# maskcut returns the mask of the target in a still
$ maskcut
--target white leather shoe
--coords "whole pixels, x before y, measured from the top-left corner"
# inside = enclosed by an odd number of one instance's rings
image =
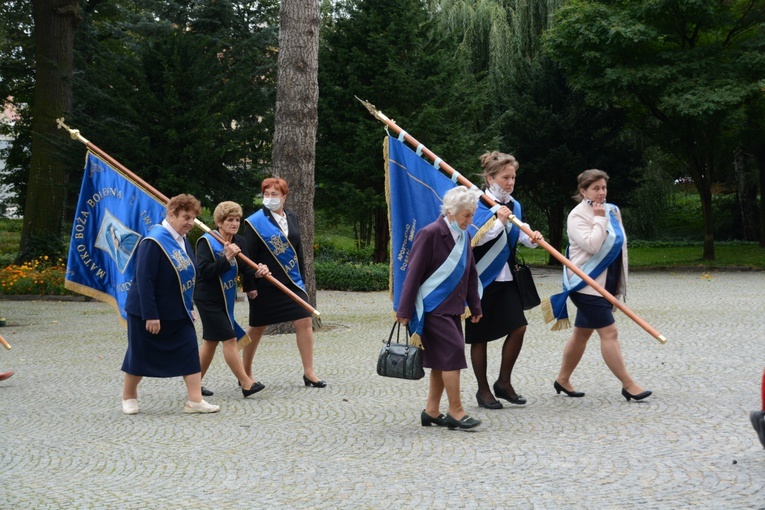
[[[184,408],[184,413],[214,413],[220,411],[220,406],[207,403],[204,399],[197,403],[198,402],[187,401],[187,402]]]
[[[137,399],[126,399],[128,400],[122,399],[122,410],[124,414],[132,415],[138,413],[139,409]]]

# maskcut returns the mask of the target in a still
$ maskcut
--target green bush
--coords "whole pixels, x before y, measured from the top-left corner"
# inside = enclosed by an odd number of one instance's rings
[[[376,291],[387,290],[389,286],[389,264],[365,264],[329,261],[315,261],[315,274],[317,288],[321,290],[362,291]]]

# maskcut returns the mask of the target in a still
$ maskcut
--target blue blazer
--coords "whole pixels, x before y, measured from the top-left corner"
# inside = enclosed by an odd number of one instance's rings
[[[191,320],[185,306],[180,287],[180,282],[175,268],[155,241],[150,241],[144,238],[137,249],[135,275],[126,299],[125,311],[129,314],[140,317],[144,320],[177,320],[186,319]],[[184,239],[186,253],[196,266],[194,252],[188,240]]]

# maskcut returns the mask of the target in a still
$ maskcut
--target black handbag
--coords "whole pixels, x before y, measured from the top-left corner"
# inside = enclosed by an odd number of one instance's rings
[[[539,305],[541,301],[535,286],[530,268],[525,263],[523,257],[517,258],[521,255],[516,252],[516,261],[513,268],[513,277],[519,291],[523,308],[525,310],[529,310]]]
[[[383,340],[383,344],[378,359],[377,368],[377,372],[379,376],[398,378],[410,380],[418,380],[424,377],[423,360],[423,354],[421,349],[410,345],[409,340],[409,330],[408,325],[405,329],[406,333],[406,343],[399,343],[400,328],[401,324],[395,321],[387,341]],[[396,332],[396,343],[392,342],[394,331]]]

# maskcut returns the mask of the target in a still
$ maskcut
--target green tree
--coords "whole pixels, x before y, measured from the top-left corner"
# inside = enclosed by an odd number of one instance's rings
[[[403,127],[456,168],[467,174],[475,170],[481,141],[490,126],[484,113],[485,98],[477,88],[472,74],[466,71],[465,62],[457,55],[454,39],[442,37],[437,33],[424,4],[416,0],[351,0],[337,4],[323,27],[320,61],[319,141],[317,153],[317,193],[323,208],[353,224],[360,246],[374,244],[374,261],[387,260],[389,235],[385,197],[382,141],[384,134],[381,123],[366,114],[354,95],[373,103],[391,118],[400,120]]]
[[[561,9],[556,22],[548,34],[549,54],[564,66],[570,81],[576,89],[583,91],[594,104],[615,106],[629,113],[632,122],[664,149],[683,162],[701,198],[704,226],[703,260],[714,260],[714,228],[711,185],[719,175],[723,161],[730,161],[741,134],[741,107],[760,95],[765,73],[765,0],[736,0],[722,3],[716,0],[594,1],[574,0]]]
[[[22,214],[25,203],[27,178],[29,166],[29,147],[31,143],[31,112],[30,107],[34,90],[34,49],[32,29],[33,22],[31,4],[29,0],[21,0],[14,2],[0,2],[0,99],[4,107],[8,103],[21,117],[13,123],[0,123],[0,134],[5,136],[11,141],[0,153],[0,159],[5,160],[5,172],[0,178],[3,184],[8,184],[13,196],[5,200],[7,205],[16,205]]]
[[[270,156],[275,78],[275,40],[276,8],[274,3],[206,1],[187,5],[162,2],[147,2],[141,10],[130,10],[128,5],[113,4],[86,17],[87,23],[78,42],[80,70],[77,82],[78,99],[77,124],[84,133],[99,133],[98,144],[168,196],[181,192],[194,193],[209,207],[222,200],[236,200],[252,210],[252,195],[256,179],[265,173]]]
[[[499,145],[491,148],[513,153],[521,164],[515,196],[525,205],[543,212],[548,228],[548,242],[560,251],[562,247],[566,212],[570,205],[576,176],[585,169],[596,167],[606,169],[613,178],[611,184],[615,191],[626,191],[630,169],[640,162],[627,137],[623,136],[624,116],[612,109],[593,108],[585,103],[583,94],[573,91],[568,85],[559,67],[542,52],[542,34],[549,27],[555,11],[563,2],[559,0],[511,0],[500,2],[493,0],[440,0],[434,6],[437,21],[458,38],[460,51],[469,58],[471,71],[482,77],[482,85],[490,95],[490,110],[501,133]],[[557,260],[550,256],[550,264],[558,264]]]
[[[31,113],[31,154],[23,223],[18,260],[23,262],[44,254],[60,254],[64,248],[61,242],[63,232],[64,210],[71,167],[68,166],[61,147],[69,143],[63,131],[58,131],[55,120],[68,115],[72,107],[72,80],[74,37],[78,18],[78,0],[32,0],[32,12],[34,23],[35,81]]]

